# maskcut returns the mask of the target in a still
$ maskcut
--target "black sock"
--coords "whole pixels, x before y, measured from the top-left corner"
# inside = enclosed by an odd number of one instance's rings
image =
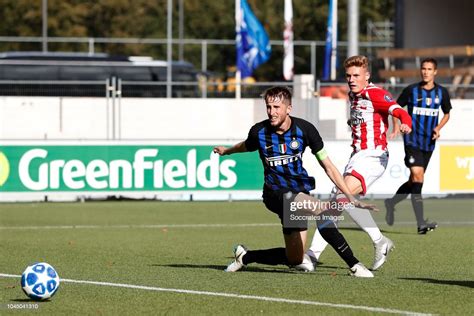
[[[287,264],[288,260],[287,260],[285,248],[271,248],[273,249],[257,250],[250,250],[243,256],[242,261],[245,265],[252,263],[257,263],[271,265]]]
[[[413,208],[416,218],[418,227],[424,224],[425,223],[424,216],[424,212],[422,195],[421,195],[423,183],[415,182],[413,182],[412,185],[411,196],[411,200]]]
[[[395,205],[406,198],[412,191],[412,183],[409,181],[407,181],[399,187],[395,195],[391,199],[392,203]]]
[[[332,221],[323,221],[325,222],[318,221],[318,228],[322,236],[333,248],[337,253],[346,263],[350,268],[360,261],[356,258],[355,258],[351,249],[344,237],[339,231],[335,225]]]

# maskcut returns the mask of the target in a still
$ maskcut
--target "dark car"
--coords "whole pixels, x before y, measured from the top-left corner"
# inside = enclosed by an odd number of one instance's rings
[[[166,97],[167,69],[168,62],[145,57],[113,56],[106,54],[66,53],[18,52],[0,53],[0,95],[45,96],[85,96],[89,97],[106,96],[108,89],[105,83],[115,83],[115,90],[120,92],[123,97]],[[192,64],[182,61],[172,61],[172,96],[179,97],[196,97],[198,93],[197,80],[197,72]]]

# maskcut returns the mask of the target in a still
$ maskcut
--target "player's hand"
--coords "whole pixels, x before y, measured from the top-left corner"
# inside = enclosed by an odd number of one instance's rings
[[[397,138],[400,133],[400,130],[398,128],[394,128],[392,132],[389,135],[389,140],[393,140]]]
[[[436,129],[433,129],[432,138],[432,140],[435,140],[439,138],[440,137],[440,133],[438,129],[434,128]]]
[[[353,202],[354,206],[358,208],[365,209],[372,211],[378,212],[379,211],[378,207],[374,204],[365,203],[358,200],[357,200]]]
[[[213,152],[218,154],[222,156],[225,155],[226,149],[226,147],[222,146],[216,146],[215,148],[214,146]]]
[[[407,134],[411,133],[412,129],[406,124],[401,124],[400,127],[400,132],[403,134]]]

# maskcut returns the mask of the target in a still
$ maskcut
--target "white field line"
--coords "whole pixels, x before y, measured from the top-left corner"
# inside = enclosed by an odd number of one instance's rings
[[[313,301],[289,299],[273,297],[258,296],[227,293],[179,289],[155,287],[127,284],[104,282],[80,280],[65,279],[61,279],[61,282],[72,283],[85,284],[133,289],[152,291],[167,292],[184,294],[201,295],[211,296],[253,300],[283,303],[307,305],[323,306],[335,308],[362,310],[372,312],[388,313],[392,314],[409,315],[433,315],[431,314],[417,313],[417,312],[377,307],[364,306],[360,305],[340,304]],[[13,278],[20,278],[20,275],[13,275],[0,273],[0,277]]]
[[[219,228],[242,227],[255,227],[278,226],[282,226],[277,223],[251,223],[249,224],[163,224],[141,225],[74,225],[57,225],[35,226],[0,226],[0,230],[25,230],[48,229],[100,229],[115,228],[120,229],[139,228],[152,229],[175,228]]]
[[[0,226],[0,230],[19,230],[64,229],[139,229],[154,229],[177,228],[221,228],[244,227],[242,228],[251,227],[265,227],[282,226],[278,223],[256,223],[230,224],[219,223],[215,224],[152,224],[148,225],[144,224],[140,225],[136,225],[132,224],[128,225],[55,225],[33,226]],[[465,226],[474,225],[474,221],[444,221],[442,222],[438,222],[439,225],[454,226]],[[350,227],[356,227],[355,223],[350,222],[346,223],[339,223],[339,228]],[[408,222],[396,222],[396,225],[405,226],[416,225],[416,221]],[[377,222],[378,225],[383,225],[385,222]]]

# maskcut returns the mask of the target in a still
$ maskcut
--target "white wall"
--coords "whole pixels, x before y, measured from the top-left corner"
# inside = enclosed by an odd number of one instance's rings
[[[70,98],[48,97],[0,97],[0,139],[94,139],[106,139],[107,135],[107,110],[105,98]]]
[[[348,114],[348,104],[347,100],[343,99],[335,99],[328,97],[321,97],[319,103],[319,120],[335,120],[335,135],[336,139],[341,140],[347,140],[351,139],[350,129],[347,124]]]
[[[242,139],[246,137],[250,126],[254,121],[254,113],[255,99],[242,99],[237,102],[233,99],[145,99],[131,98],[122,100],[122,119],[121,123],[122,131],[122,139],[230,139]]]
[[[440,132],[442,140],[474,140],[474,130],[472,126],[474,119],[474,100],[469,100],[455,99],[451,101],[453,108],[450,113],[450,119],[443,129]]]
[[[266,117],[265,107],[261,99],[165,99],[125,98],[115,104],[115,114],[112,110],[112,103],[107,104],[106,98],[17,97],[0,97],[0,140],[42,140],[46,139],[55,140],[67,139],[74,140],[104,140],[113,139],[114,134],[112,129],[115,125],[115,139],[130,140],[193,140],[206,139],[239,140],[245,138],[251,126]],[[474,130],[471,125],[474,120],[474,100],[456,100],[452,100],[453,108],[450,121],[441,132],[442,140],[474,140]],[[346,124],[347,116],[346,100],[320,97],[318,117],[322,120],[334,120],[336,139],[347,140],[351,137]],[[294,100],[294,112],[296,116],[315,113],[309,109],[316,104],[305,100]],[[115,116],[115,123],[111,120]]]
[[[13,97],[0,97],[0,139],[16,140],[21,139],[33,139],[37,140],[50,139],[75,139],[79,140],[96,139],[113,139],[113,117],[116,116],[115,135],[125,139],[205,139],[214,138],[225,139],[239,139],[246,137],[249,127],[254,121],[254,106],[257,100],[249,99],[243,99],[237,102],[233,99],[159,99],[125,98],[115,104],[115,114],[112,110],[112,102],[107,103],[106,98]],[[265,108],[259,103],[263,112]]]

